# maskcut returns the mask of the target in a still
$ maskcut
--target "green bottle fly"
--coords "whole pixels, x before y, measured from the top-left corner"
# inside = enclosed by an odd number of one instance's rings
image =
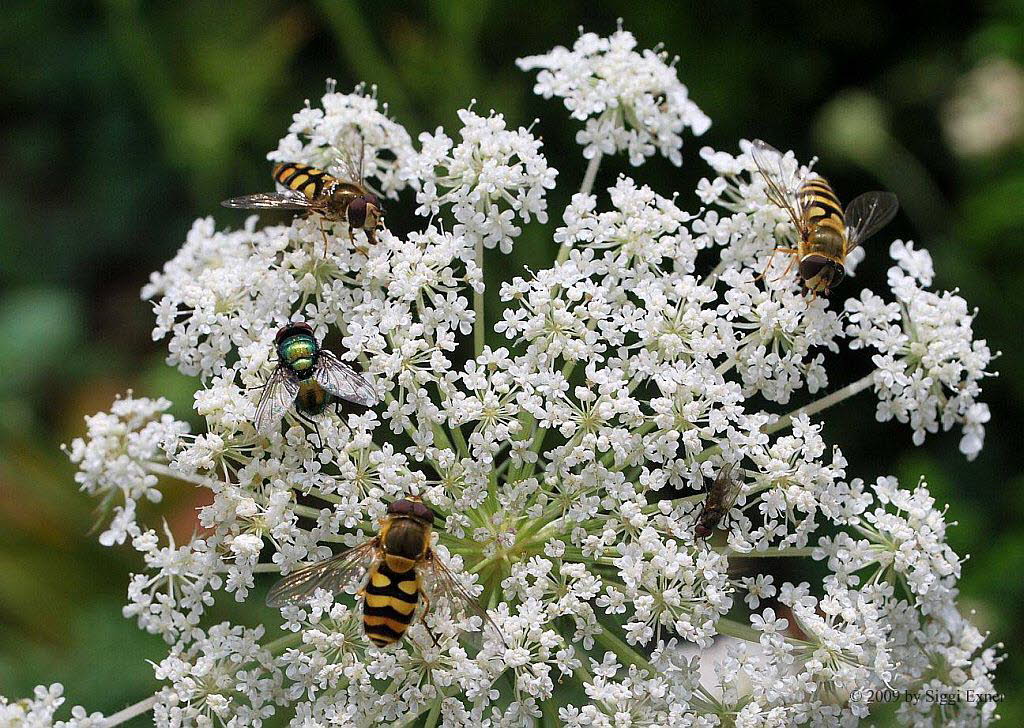
[[[289,409],[293,409],[298,417],[316,426],[314,419],[340,399],[368,407],[376,404],[379,400],[373,387],[359,374],[329,351],[321,347],[309,325],[302,322],[293,322],[281,328],[274,339],[279,363],[264,387],[257,407],[255,424],[258,431],[266,433],[280,420]]]

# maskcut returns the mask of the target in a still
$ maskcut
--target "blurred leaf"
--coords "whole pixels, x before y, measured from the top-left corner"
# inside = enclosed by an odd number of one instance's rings
[[[7,395],[46,375],[47,369],[53,366],[56,357],[69,351],[71,343],[79,337],[84,325],[79,298],[74,292],[52,288],[22,288],[8,293],[0,301],[0,370],[5,374],[0,380],[0,396]]]

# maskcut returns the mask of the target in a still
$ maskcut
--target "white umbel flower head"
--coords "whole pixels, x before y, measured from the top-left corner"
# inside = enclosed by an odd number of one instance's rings
[[[660,153],[677,166],[681,165],[682,132],[688,127],[695,136],[701,136],[710,126],[710,120],[689,97],[687,87],[679,81],[674,58],[670,63],[666,53],[655,50],[636,51],[637,42],[633,34],[621,29],[604,39],[593,33],[582,33],[571,50],[560,46],[545,54],[517,59],[517,64],[523,71],[539,70],[534,92],[546,98],[561,97],[573,118],[587,122],[577,135],[577,142],[584,146],[583,155],[589,159],[598,154],[627,153],[631,164],[638,167],[648,157]]]
[[[522,64],[541,68],[539,91],[559,94],[593,134],[580,137],[593,166],[552,229],[546,229],[546,194],[557,178],[531,131],[463,109],[460,134],[421,134],[415,152],[398,154],[404,136],[362,95],[325,97],[324,110],[299,112],[294,133],[308,133],[310,144],[279,149],[290,159],[313,160],[339,129],[378,127],[396,161],[398,179],[417,189],[392,204],[418,205],[430,222],[404,236],[383,229],[373,245],[359,250],[342,230],[333,230],[325,256],[319,225],[307,217],[279,226],[218,232],[210,220],[197,221],[180,252],[145,288],[172,365],[199,379],[193,406],[205,424],[195,436],[166,414],[164,401],[124,400],[88,421],[89,435],[70,447],[84,489],[121,504],[103,542],[131,544],[145,565],[131,579],[124,614],[170,644],[155,670],[162,688],[151,700],[158,725],[254,725],[283,716],[293,727],[403,724],[529,726],[544,718],[572,726],[849,725],[870,715],[874,706],[851,698],[855,688],[990,694],[1000,650],[961,616],[956,593],[963,562],[947,545],[947,518],[925,486],[854,477],[878,463],[849,463],[824,424],[828,407],[875,386],[885,411],[920,432],[962,424],[969,457],[982,446],[980,387],[992,356],[972,335],[972,314],[956,294],[931,292],[931,258],[898,242],[886,297],[870,292],[843,307],[822,298],[809,302],[793,278],[757,279],[773,249],[794,235],[781,211],[769,203],[747,153],[702,152],[713,173],[691,194],[661,196],[641,181],[621,176],[608,190],[591,190],[603,143],[640,161],[659,149],[677,162],[681,130],[707,126],[661,55],[635,52],[633,36],[621,30],[608,39],[584,34],[577,45]],[[252,627],[221,621],[233,601],[260,599],[271,580],[374,538],[391,502],[413,495],[437,512],[429,559],[451,571],[449,582],[419,562],[421,600],[400,640],[378,649],[363,632],[365,568],[344,583],[317,579],[302,599]],[[307,321],[319,343],[359,371],[382,400],[372,408],[341,404],[301,419],[292,407],[264,433],[252,426],[257,402],[274,367],[274,335],[286,321]],[[137,521],[134,504],[173,486],[206,490],[200,532],[185,543]],[[486,245],[507,251],[527,224],[561,245],[551,267],[514,271]],[[946,725],[979,725],[995,719],[994,701],[949,701],[943,706]],[[874,372],[840,387],[828,377],[835,354],[871,361],[865,348],[876,349]],[[501,260],[498,324],[487,331],[484,266]],[[605,138],[599,128],[606,113],[622,117]],[[898,716],[922,725],[922,708],[906,707]],[[56,700],[39,696],[41,715]]]

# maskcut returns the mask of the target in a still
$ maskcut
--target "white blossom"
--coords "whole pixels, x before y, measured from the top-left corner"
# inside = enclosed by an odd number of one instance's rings
[[[382,229],[374,246],[359,246],[340,222],[331,229],[327,252],[316,220],[217,232],[210,218],[196,221],[182,248],[142,292],[155,308],[154,338],[168,340],[168,363],[199,379],[193,405],[205,425],[197,435],[167,414],[168,401],[125,399],[87,421],[88,434],[67,448],[83,488],[114,506],[103,542],[131,544],[145,566],[131,578],[124,614],[169,642],[168,654],[153,667],[161,683],[153,712],[159,725],[257,725],[273,716],[300,727],[411,723],[425,715],[445,726],[523,726],[556,714],[564,725],[847,725],[870,716],[872,705],[849,698],[862,687],[991,692],[1001,650],[961,616],[956,591],[963,561],[947,546],[947,519],[922,482],[909,489],[887,475],[869,484],[855,474],[877,463],[849,463],[824,426],[826,407],[873,385],[879,398],[878,418],[909,422],[915,435],[961,425],[969,458],[980,450],[988,412],[979,395],[993,355],[972,333],[973,313],[956,293],[932,293],[932,259],[911,244],[893,243],[888,292],[839,301],[804,297],[794,275],[759,278],[776,246],[790,244],[795,233],[784,213],[770,203],[743,142],[740,155],[701,150],[713,173],[694,192],[666,197],[624,175],[608,190],[575,192],[550,234],[561,252],[550,268],[502,271],[495,331],[483,331],[485,246],[508,251],[526,224],[543,228],[556,175],[531,131],[464,108],[459,133],[420,133],[418,150],[370,96],[331,93],[319,109],[303,109],[272,159],[330,165],[330,150],[357,128],[365,139],[369,177],[431,220],[404,236]],[[362,635],[358,578],[335,594],[321,589],[254,628],[212,620],[234,601],[259,600],[271,579],[372,537],[391,500],[419,495],[439,514],[432,549],[479,608],[438,592],[397,644],[378,650]],[[584,33],[575,46],[519,62],[539,69],[537,93],[558,96],[587,125],[579,138],[586,156],[627,150],[636,165],[658,150],[678,164],[683,127],[700,134],[708,125],[661,53],[636,51],[634,38],[622,29],[607,39]],[[263,384],[274,368],[274,334],[285,322],[308,321],[320,342],[366,376],[383,399],[377,408],[331,407],[310,424],[288,413],[276,431],[258,434],[252,423]],[[184,544],[138,521],[135,505],[173,487],[207,490],[198,532]],[[707,491],[727,471],[728,487],[710,538],[695,538],[695,522],[708,508]],[[836,389],[829,367],[836,354],[876,366],[862,382]],[[946,724],[975,725],[995,719],[995,702],[946,705]],[[777,583],[776,558],[787,558],[787,576],[817,560],[823,579]],[[43,691],[31,704],[0,703],[0,709],[52,715],[60,697]],[[931,719],[923,706],[901,705],[899,717],[910,725]],[[808,169],[788,153],[783,164]]]
[[[524,70],[540,69],[534,91],[546,98],[561,97],[574,119],[586,121],[585,127],[577,135],[577,140],[584,148],[583,155],[589,159],[599,153],[608,154],[627,151],[631,164],[637,166],[658,151],[677,166],[681,165],[682,131],[689,126],[694,135],[700,136],[710,127],[710,120],[689,97],[687,88],[678,79],[675,66],[677,59],[668,62],[667,54],[654,50],[636,51],[637,42],[633,34],[621,29],[604,39],[593,33],[582,33],[571,50],[558,46],[547,54],[517,59],[517,65]]]

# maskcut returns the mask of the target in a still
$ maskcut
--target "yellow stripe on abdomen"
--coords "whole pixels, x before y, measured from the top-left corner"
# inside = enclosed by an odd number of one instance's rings
[[[815,177],[803,183],[800,188],[797,195],[803,218],[812,225],[821,226],[831,228],[841,234],[845,234],[845,223],[843,211],[837,197],[825,178]]]
[[[279,163],[273,168],[272,175],[276,182],[292,190],[299,191],[309,199],[313,199],[320,195],[328,183],[333,182],[334,178],[323,171],[309,165],[297,163]]]

